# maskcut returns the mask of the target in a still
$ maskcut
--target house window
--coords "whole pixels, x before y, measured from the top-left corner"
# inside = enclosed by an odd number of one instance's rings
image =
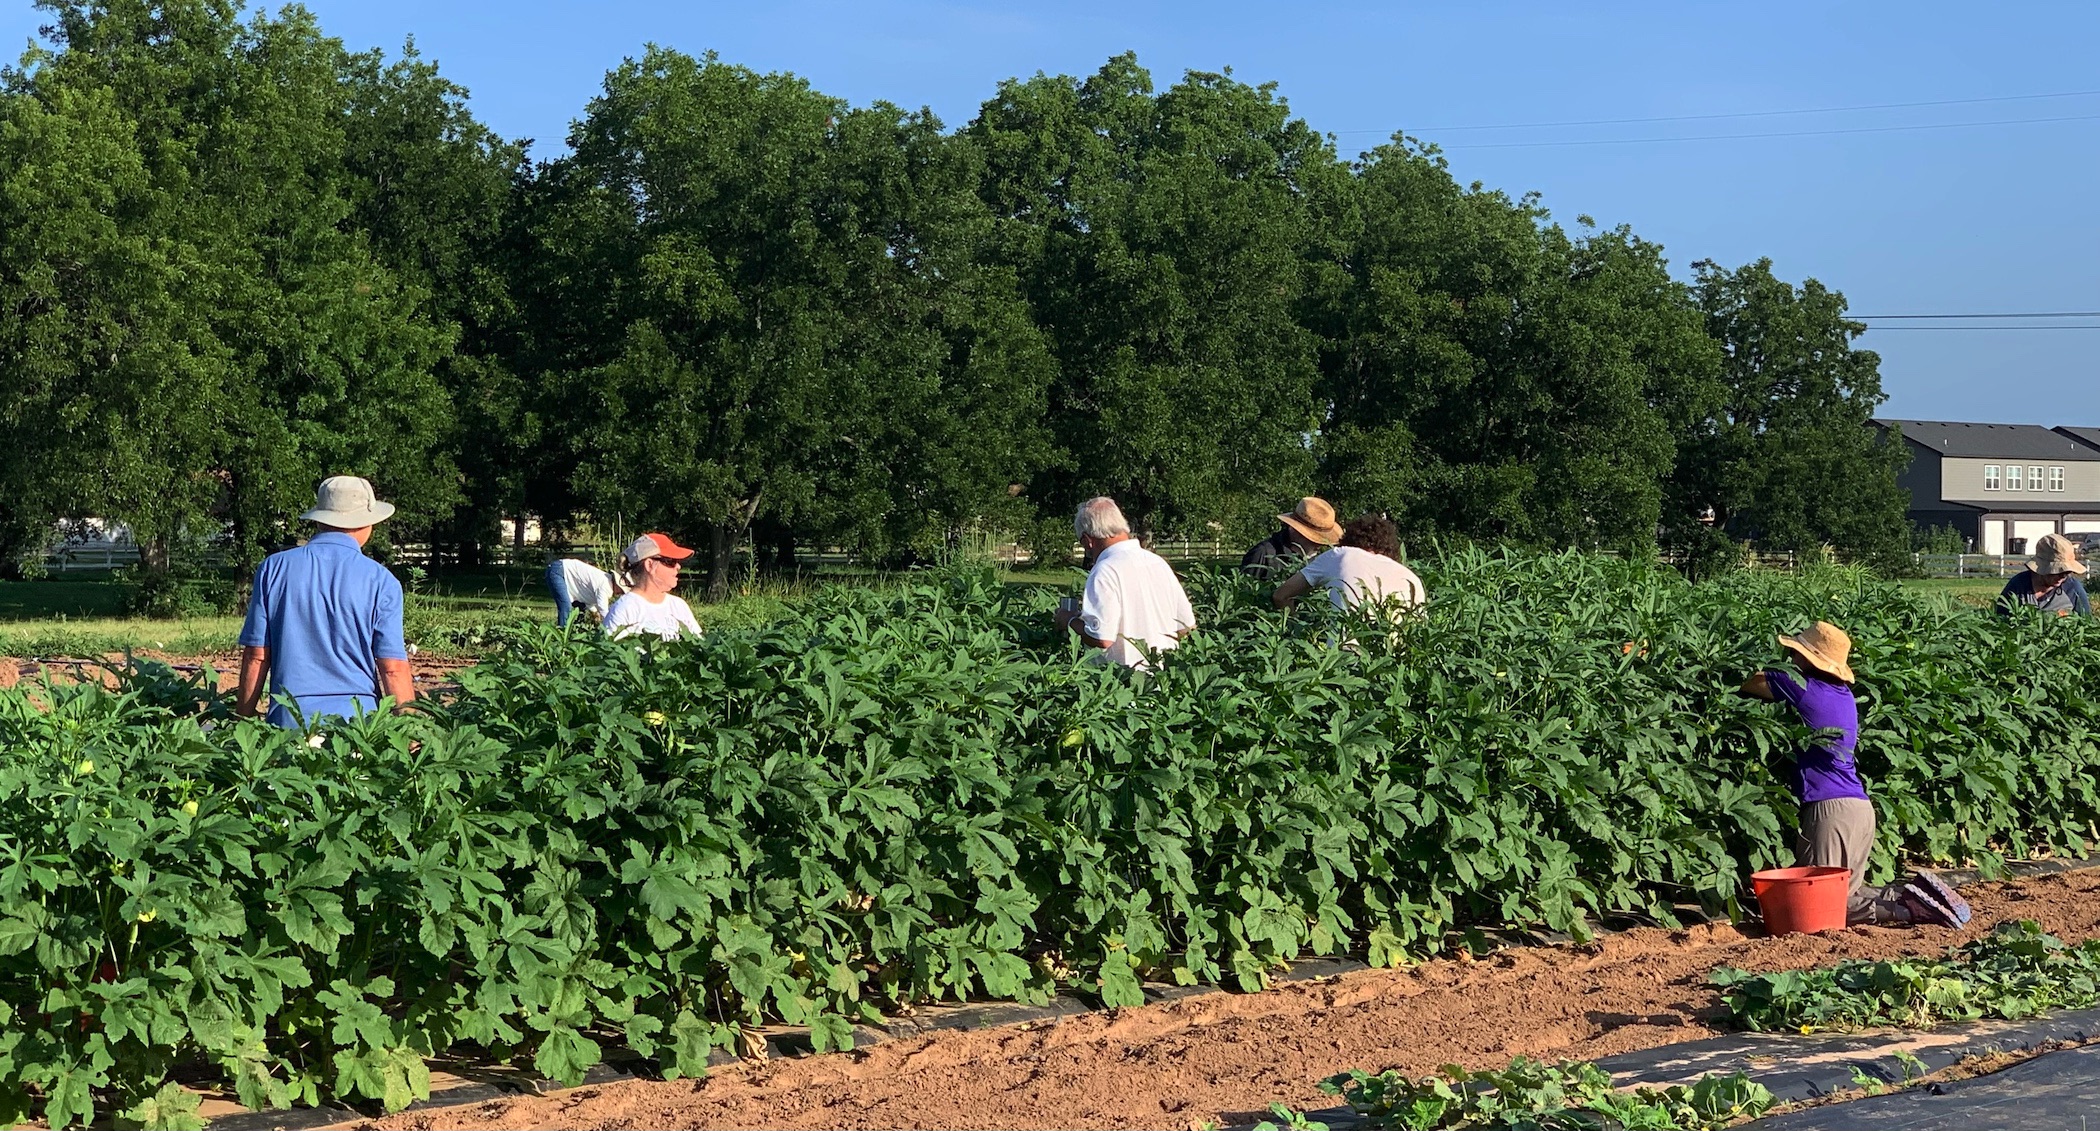
[[[1985,465],[1983,469],[1983,489],[1987,491],[1995,491],[1999,489],[2000,481],[2000,465]]]
[[[2033,491],[2044,491],[2043,468],[2039,466],[2028,466],[2028,490]]]
[[[2061,492],[2065,490],[2065,469],[2061,466],[2052,466],[2049,470],[2049,490],[2053,492]]]
[[[2023,469],[2021,465],[2007,465],[2006,470],[2006,478],[2007,490],[2014,491],[2024,490]]]

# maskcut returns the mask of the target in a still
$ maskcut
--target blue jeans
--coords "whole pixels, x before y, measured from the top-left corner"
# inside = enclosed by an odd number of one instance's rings
[[[559,561],[551,561],[547,567],[545,573],[545,581],[557,606],[557,626],[565,628],[573,616],[574,606],[568,587],[565,573]]]

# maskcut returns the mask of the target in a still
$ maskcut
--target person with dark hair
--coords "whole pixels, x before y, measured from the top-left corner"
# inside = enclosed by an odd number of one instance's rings
[[[1291,571],[1337,542],[1342,531],[1331,505],[1319,497],[1302,497],[1292,512],[1276,516],[1281,525],[1277,531],[1249,549],[1243,556],[1240,568],[1243,573],[1258,579],[1267,580]]]
[[[1317,556],[1275,590],[1271,599],[1278,608],[1286,608],[1314,589],[1324,589],[1331,603],[1338,609],[1351,609],[1365,602],[1389,602],[1397,612],[1406,612],[1427,602],[1426,588],[1417,574],[1401,563],[1397,530],[1389,520],[1376,515],[1366,515],[1348,523],[1342,530],[1339,545]]]

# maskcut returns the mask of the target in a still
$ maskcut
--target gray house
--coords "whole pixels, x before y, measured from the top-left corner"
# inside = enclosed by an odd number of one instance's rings
[[[1914,458],[1897,480],[1910,496],[1909,516],[1917,527],[1951,526],[1969,540],[1978,553],[2025,554],[2044,533],[2100,534],[2100,429],[1891,419],[1873,422],[1885,430],[1898,429]]]

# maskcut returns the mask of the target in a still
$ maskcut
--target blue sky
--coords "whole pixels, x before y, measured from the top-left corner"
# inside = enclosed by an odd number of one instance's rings
[[[537,138],[536,154],[551,157],[606,70],[651,42],[764,70],[792,70],[839,98],[930,107],[952,127],[966,122],[1000,79],[1037,72],[1088,74],[1112,54],[1133,49],[1163,86],[1188,69],[1231,69],[1246,82],[1276,81],[1295,111],[1353,155],[1398,128],[1446,145],[1456,175],[1515,193],[1537,189],[1558,218],[1623,223],[1664,246],[1680,274],[1701,257],[1733,265],[1768,255],[1783,278],[1815,277],[1847,295],[1856,314],[2100,311],[2100,228],[2091,209],[2100,181],[2100,4],[1621,4],[1586,14],[1569,5],[1490,3],[1395,5],[1153,3],[1026,5],[906,2],[731,4],[638,0],[312,0],[324,28],[356,47],[397,48],[407,35],[471,92],[477,114],[505,135]],[[1864,340],[1881,355],[1888,416],[2100,425],[2100,330],[1987,331],[1881,328]],[[1453,130],[1449,127],[1732,114],[1980,99],[2010,100],[1849,112],[1522,129]],[[0,39],[24,44],[40,20],[25,0],[5,0]],[[1604,140],[1772,133],[1798,136],[1607,144]]]

